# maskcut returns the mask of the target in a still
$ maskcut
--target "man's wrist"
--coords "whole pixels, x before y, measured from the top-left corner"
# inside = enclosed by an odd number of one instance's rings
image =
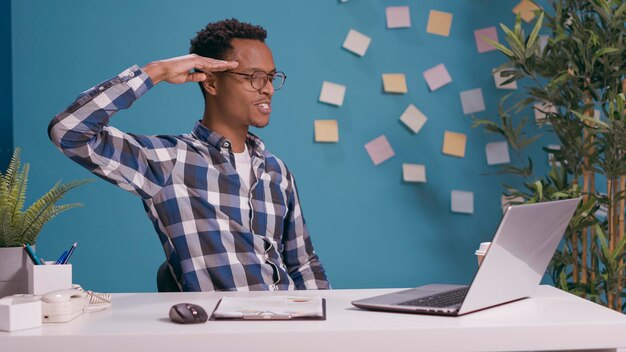
[[[143,67],[142,68],[143,71],[149,76],[152,81],[153,85],[155,85],[162,81],[163,72],[164,72],[163,68],[160,62],[156,61],[157,62],[153,62],[149,63]]]

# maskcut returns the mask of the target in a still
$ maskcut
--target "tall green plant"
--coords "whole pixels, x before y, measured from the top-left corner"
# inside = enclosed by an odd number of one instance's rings
[[[475,126],[482,126],[488,131],[501,134],[520,157],[521,150],[536,140],[538,136],[527,137],[524,133],[525,118],[521,116],[528,105],[544,113],[546,129],[559,139],[560,150],[543,149],[554,155],[553,168],[547,176],[537,181],[531,181],[535,173],[530,159],[526,162],[518,157],[518,165],[509,165],[501,172],[519,175],[525,179],[525,189],[519,190],[507,185],[507,195],[521,196],[527,201],[537,201],[582,195],[583,200],[567,230],[562,248],[558,250],[551,264],[551,272],[556,284],[561,288],[621,311],[626,309],[624,285],[626,281],[626,266],[624,262],[626,239],[624,235],[626,206],[626,117],[624,92],[626,88],[626,45],[624,39],[626,16],[626,2],[615,0],[554,0],[552,14],[541,11],[530,34],[525,35],[519,16],[513,29],[500,25],[505,35],[506,44],[490,42],[510,60],[500,68],[508,83],[520,80],[529,84],[512,108],[504,109],[507,97],[501,103],[498,121],[475,119]],[[551,32],[547,42],[542,47],[539,34],[542,29]],[[598,208],[604,208],[607,216],[596,216]],[[601,186],[603,181],[607,192],[599,192],[596,188]]]
[[[57,181],[53,188],[32,204],[28,209],[24,210],[29,170],[30,167],[28,163],[21,166],[20,155],[20,149],[16,148],[8,167],[5,173],[0,172],[0,247],[16,247],[26,243],[34,244],[44,225],[61,213],[73,208],[83,205],[79,203],[73,203],[61,205],[55,205],[67,192],[84,184],[91,182],[93,180],[78,180],[63,184]]]

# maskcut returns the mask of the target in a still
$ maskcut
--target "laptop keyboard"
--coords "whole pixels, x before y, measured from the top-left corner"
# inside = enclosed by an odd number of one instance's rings
[[[446,307],[461,304],[463,301],[470,287],[461,287],[463,288],[456,289],[449,291],[444,292],[433,295],[411,300],[404,302],[398,304],[398,305],[409,306],[442,307]]]

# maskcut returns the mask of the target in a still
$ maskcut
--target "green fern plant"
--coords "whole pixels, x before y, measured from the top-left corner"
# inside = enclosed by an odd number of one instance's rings
[[[72,208],[81,207],[82,203],[73,203],[61,205],[56,204],[68,191],[93,181],[89,179],[78,180],[63,184],[59,180],[53,188],[32,204],[29,208],[24,210],[29,170],[30,167],[28,163],[21,166],[20,157],[20,149],[16,148],[5,173],[0,172],[0,247],[18,247],[25,243],[34,244],[44,225],[58,215]]]

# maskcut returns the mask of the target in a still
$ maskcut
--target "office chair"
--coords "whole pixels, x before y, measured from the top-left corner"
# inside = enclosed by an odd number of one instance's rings
[[[168,262],[163,262],[159,267],[157,271],[157,286],[158,292],[181,292],[178,286],[176,281],[172,275],[168,266]]]

